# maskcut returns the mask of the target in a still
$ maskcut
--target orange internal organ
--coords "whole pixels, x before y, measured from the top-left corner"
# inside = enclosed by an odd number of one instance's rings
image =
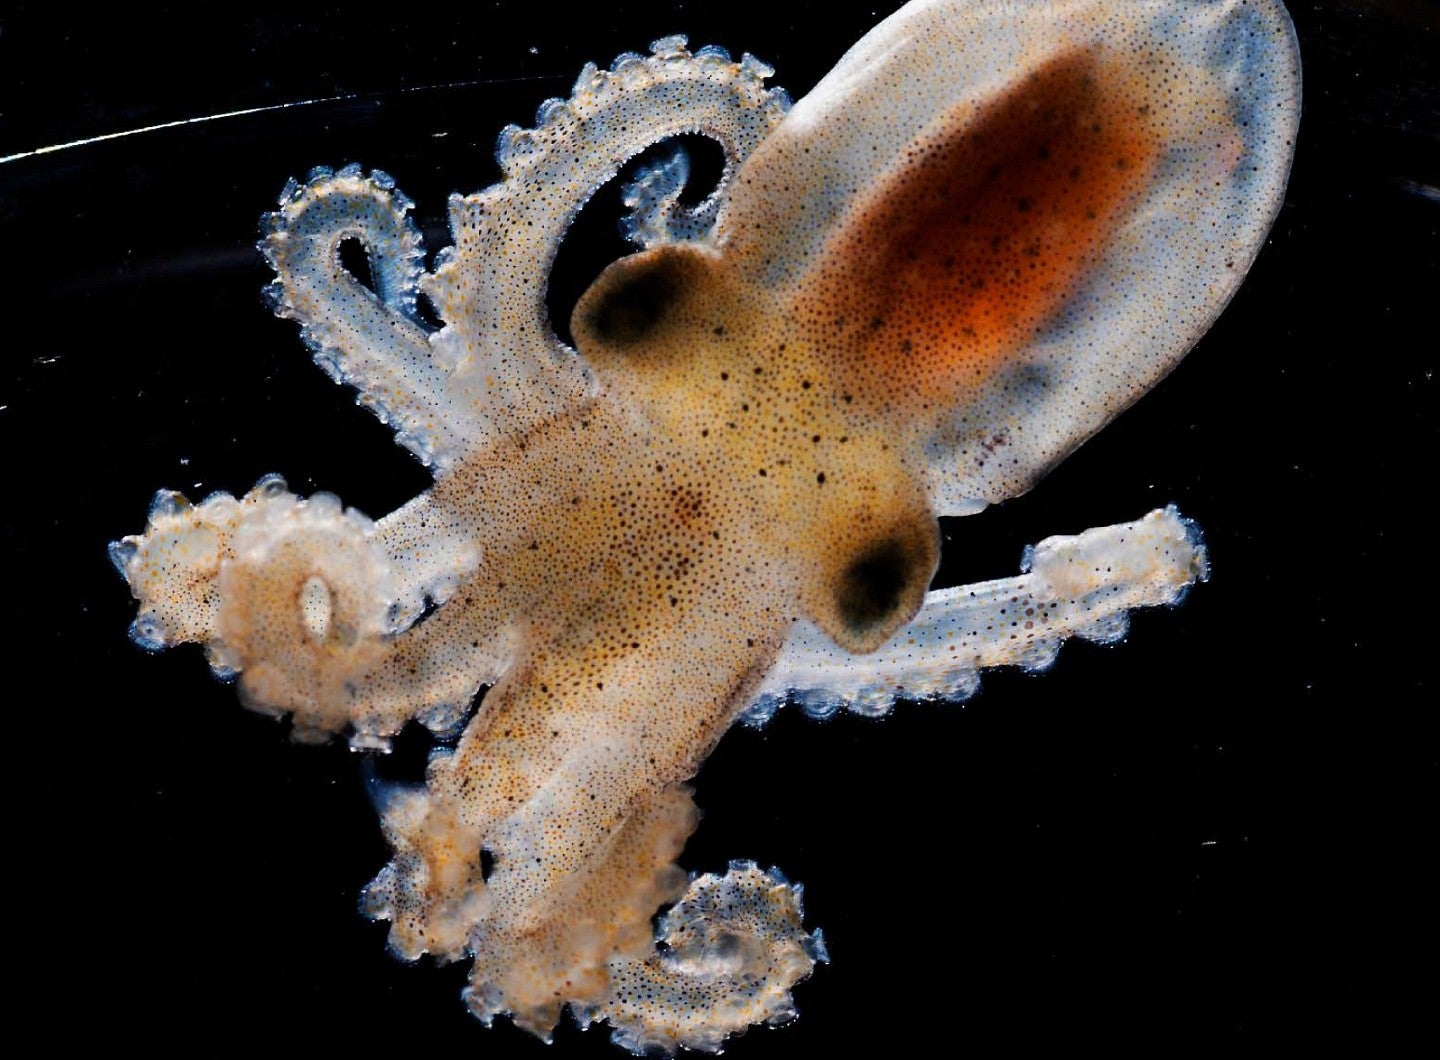
[[[1045,327],[1102,252],[1110,234],[1150,181],[1165,147],[1138,71],[1126,64],[1102,61],[1085,49],[1049,61],[997,101],[982,108],[958,107],[907,152],[907,158],[832,245],[837,263],[815,304],[813,319],[828,321],[830,348],[841,357],[840,371],[854,374],[857,392],[892,396],[900,380],[921,400],[979,384]]]

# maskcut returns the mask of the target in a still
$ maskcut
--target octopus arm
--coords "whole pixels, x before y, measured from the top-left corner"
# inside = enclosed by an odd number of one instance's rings
[[[613,1040],[638,1055],[673,1054],[678,1047],[719,1053],[726,1037],[754,1025],[786,1023],[796,1016],[789,988],[829,958],[821,931],[804,932],[802,890],[775,869],[761,870],[754,862],[734,861],[724,875],[707,874],[692,880],[678,902],[661,918],[657,935],[663,947],[638,960],[613,961],[609,967],[613,985],[610,999],[592,1011],[614,1026]]]
[[[791,318],[829,324],[836,374],[859,400],[900,412],[924,457],[931,501],[939,514],[962,514],[1020,493],[1162,377],[1202,335],[1241,283],[1281,204],[1299,116],[1299,62],[1292,29],[1279,0],[1178,0],[1174,2],[929,0],[908,5],[862,39],[752,156],[718,225],[728,253],[759,287],[785,292]]]
[[[1009,665],[1040,672],[1052,664],[1062,643],[1071,636],[1106,644],[1123,638],[1128,629],[1128,611],[1134,607],[1175,606],[1193,584],[1208,577],[1208,560],[1198,527],[1170,506],[1132,522],[1091,529],[1076,536],[1053,536],[1025,550],[1022,575],[929,592],[916,617],[879,650],[865,656],[841,652],[814,626],[797,626],[743,720],[762,725],[787,698],[813,716],[825,717],[842,708],[872,716],[888,713],[897,698],[942,698],[960,703],[978,691],[980,670]]]
[[[253,710],[293,716],[296,740],[319,741],[349,727],[353,746],[385,749],[391,736],[413,717],[442,733],[455,729],[481,685],[497,679],[511,655],[511,638],[472,582],[461,582],[476,562],[465,539],[437,537],[422,562],[405,549],[409,538],[390,523],[375,524],[328,493],[300,499],[271,475],[240,499],[219,492],[196,506],[172,490],[156,494],[145,532],[112,544],[110,556],[141,605],[130,636],[151,651],[186,642],[201,643],[219,677],[237,678],[242,701]],[[414,626],[419,601],[455,602]],[[423,497],[398,513],[414,518]]]
[[[279,198],[279,210],[263,218],[264,237],[258,246],[277,274],[266,293],[277,314],[301,322],[303,338],[320,366],[336,381],[355,387],[358,401],[395,429],[397,439],[425,463],[440,468],[483,441],[483,424],[450,385],[449,373],[434,359],[428,330],[417,317],[416,301],[424,254],[421,235],[408,216],[411,203],[382,171],[365,174],[354,164],[336,172],[322,167],[312,171],[306,183],[289,182]],[[368,287],[341,263],[341,246],[350,239],[362,245],[370,272]]]

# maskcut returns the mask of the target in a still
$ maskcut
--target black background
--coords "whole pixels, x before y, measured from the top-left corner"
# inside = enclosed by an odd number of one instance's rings
[[[824,927],[833,959],[797,990],[800,1021],[731,1040],[732,1056],[829,1056],[1139,1045],[1166,1053],[1195,1042],[1396,1034],[1434,1005],[1436,744],[1433,713],[1435,418],[1440,32],[1431,0],[1294,5],[1305,66],[1305,113],[1290,192],[1270,241],[1230,310],[1175,373],[1026,497],[947,528],[945,582],[1010,575],[1025,542],[1128,518],[1172,500],[1205,528],[1215,575],[1178,610],[1140,614],[1122,646],[1068,645],[1049,675],[994,673],[967,706],[904,703],[883,722],[845,716],[817,724],[788,709],[766,730],[731,732],[697,780],[705,818],[682,861],[699,872],[748,856],[806,883],[808,922]],[[1,163],[0,439],[6,676],[9,971],[23,982],[8,1022],[56,1045],[141,1043],[160,1055],[404,1049],[535,1057],[544,1047],[506,1024],[486,1032],[459,1004],[463,969],[396,963],[355,899],[387,855],[350,752],[290,746],[283,727],[242,710],[191,648],[152,658],[125,639],[133,606],[103,553],[106,541],[140,530],[154,489],[245,491],[263,472],[280,471],[300,493],[326,488],[377,518],[424,488],[428,475],[309,361],[292,324],[271,318],[258,294],[269,273],[252,247],[258,219],[289,176],[353,160],[387,169],[413,198],[431,252],[444,244],[445,195],[490,184],[495,133],[568,89],[578,69],[673,32],[763,56],[797,98],[893,4],[773,2],[762,4],[617,3],[571,13],[534,2],[395,6],[379,20],[335,7],[284,15],[117,6],[81,19],[68,5],[11,4],[0,18],[0,155],[244,108],[347,97],[133,135]],[[619,243],[603,202],[587,211],[551,300],[558,316]],[[604,1033],[564,1026],[548,1056],[613,1055]],[[412,739],[393,771],[419,757]]]

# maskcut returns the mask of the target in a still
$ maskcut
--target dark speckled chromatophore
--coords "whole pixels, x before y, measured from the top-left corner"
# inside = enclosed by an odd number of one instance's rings
[[[364,895],[401,957],[473,958],[468,1005],[484,1022],[501,1013],[545,1037],[568,1005],[581,1020],[604,1019],[631,1050],[717,1049],[729,1033],[794,1016],[789,989],[826,955],[819,933],[804,930],[798,889],[750,863],[689,881],[675,861],[698,816],[686,782],[737,717],[758,724],[789,696],[819,715],[841,707],[882,714],[898,694],[964,698],[985,666],[1045,667],[1066,637],[1119,638],[1128,608],[1174,602],[1207,571],[1197,529],[1173,510],[1037,545],[1021,577],[928,593],[940,550],[937,515],[971,513],[1019,493],[1163,376],[1202,334],[1239,285],[1276,212],[1288,170],[1299,106],[1298,63],[1287,17],[1274,0],[1094,0],[1077,4],[916,2],[879,25],[793,110],[762,63],[667,38],[603,71],[587,66],[568,100],[544,103],[534,129],[501,133],[502,183],[450,203],[453,243],[428,274],[407,201],[384,173],[321,169],[286,188],[262,240],[276,312],[299,321],[318,362],[357,393],[436,474],[432,489],[375,523],[324,494],[301,499],[272,477],[241,498],[159,495],[145,534],[116,543],[112,554],[141,604],[135,638],[149,649],[198,640],[252,709],[291,715],[303,740],[348,731],[355,747],[378,748],[413,718],[445,737],[423,784],[378,795],[392,858]],[[635,254],[606,269],[574,310],[575,350],[557,339],[544,311],[544,287],[560,241],[585,200],[650,143],[691,131],[719,140],[727,161],[718,189],[696,208],[681,205],[682,163],[647,170],[630,193]],[[369,255],[373,290],[342,267],[338,247],[355,238]],[[423,293],[443,325],[432,331],[415,309]],[[650,918],[672,901],[657,941]]]

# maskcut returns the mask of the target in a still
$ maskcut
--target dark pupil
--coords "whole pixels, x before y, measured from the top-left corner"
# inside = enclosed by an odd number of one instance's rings
[[[592,311],[589,324],[596,336],[605,341],[621,345],[640,340],[656,325],[674,299],[678,288],[677,278],[670,264],[662,260],[630,276],[604,294]]]
[[[905,550],[899,542],[892,539],[873,546],[865,552],[845,571],[839,591],[838,604],[840,616],[855,631],[865,631],[889,617],[899,605],[902,593],[906,585],[910,564]]]

